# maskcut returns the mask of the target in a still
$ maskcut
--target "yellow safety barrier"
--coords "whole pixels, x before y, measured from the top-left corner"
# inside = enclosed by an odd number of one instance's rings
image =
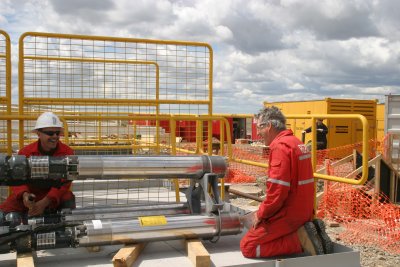
[[[195,121],[197,125],[202,125],[203,122],[219,121],[224,126],[227,133],[227,149],[228,155],[232,155],[231,148],[232,141],[230,131],[229,124],[226,118],[217,116],[212,116],[204,115],[200,116],[194,115],[161,115],[157,116],[151,115],[132,115],[128,116],[118,115],[107,116],[97,115],[80,115],[79,117],[68,115],[59,115],[64,127],[64,134],[63,141],[68,144],[76,151],[95,151],[99,150],[126,149],[155,148],[158,152],[163,148],[171,150],[171,155],[176,155],[178,151],[182,153],[199,154],[204,154],[203,127],[196,127],[196,146],[194,150],[188,150],[176,147],[176,121]],[[169,124],[171,129],[170,144],[161,144],[157,138],[154,142],[141,143],[139,142],[133,142],[134,139],[119,139],[115,141],[121,142],[121,141],[130,143],[125,145],[117,144],[106,145],[101,143],[105,141],[104,139],[91,140],[98,144],[89,146],[80,144],[71,145],[71,141],[69,137],[69,125],[77,121],[77,120],[91,122],[96,121],[105,123],[107,121],[112,120],[116,121],[129,120],[133,121],[154,120],[160,121],[165,120],[169,121]],[[15,115],[0,115],[0,120],[5,120],[9,121],[13,120],[26,121],[34,121],[37,119],[37,115]],[[180,202],[178,181],[174,180],[176,193],[175,197],[177,202]],[[212,156],[213,150],[210,138],[207,143],[207,154]],[[224,180],[221,178],[221,197],[224,198]],[[223,138],[219,144],[219,151],[223,151],[225,141]],[[31,142],[36,140],[31,138],[25,139],[24,142],[28,141]],[[212,132],[212,128],[208,128],[208,132]],[[87,141],[87,139],[82,139],[82,141]]]
[[[9,35],[4,31],[0,29],[0,80],[3,81],[0,85],[0,105],[1,107],[0,114],[11,114],[11,68],[11,43]],[[11,154],[11,146],[12,138],[11,125],[11,121],[7,121],[5,125],[0,125],[1,131],[1,140],[5,140],[5,144],[8,150],[1,152],[6,152],[7,154]],[[3,150],[3,147],[0,148]]]
[[[340,177],[327,175],[314,172],[314,177],[317,178],[333,181],[346,183],[356,185],[361,185],[365,183],[368,177],[368,153],[369,149],[368,136],[368,123],[367,119],[363,116],[358,114],[324,114],[302,115],[296,115],[292,114],[287,116],[287,118],[300,119],[312,119],[312,161],[315,172],[316,166],[316,118],[328,119],[332,118],[341,119],[357,119],[361,121],[362,125],[363,132],[362,147],[362,154],[364,155],[362,161],[362,177],[358,180],[351,179]]]
[[[177,114],[190,113],[191,115],[212,114],[213,51],[209,44],[197,42],[154,40],[145,39],[30,32],[22,34],[19,40],[19,113],[21,115],[53,110],[60,114],[97,114],[108,115],[119,114],[123,115],[132,114]],[[101,143],[102,133],[107,132],[110,125],[98,125],[97,133]],[[25,127],[31,128],[21,122],[19,129],[20,137],[24,135]],[[142,65],[156,65],[156,71],[140,66]],[[156,129],[160,127],[159,121],[156,121]],[[213,136],[210,131],[209,139]],[[24,145],[20,139],[20,146]],[[208,128],[212,126],[210,121]],[[154,138],[159,139],[158,135]]]

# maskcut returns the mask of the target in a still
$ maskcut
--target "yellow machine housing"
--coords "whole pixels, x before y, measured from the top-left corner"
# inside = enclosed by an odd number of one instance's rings
[[[376,127],[377,121],[377,100],[362,100],[326,98],[322,100],[306,101],[280,102],[264,102],[264,106],[271,106],[273,105],[279,107],[285,115],[302,114],[361,114],[367,118],[369,125],[369,139],[376,139],[377,135]],[[327,136],[328,140],[328,148],[331,148],[356,143],[362,141],[362,126],[360,122],[354,119],[325,119],[323,123],[327,125],[329,132]],[[287,127],[293,130],[294,134],[301,139],[301,131],[311,126],[311,121],[308,119],[287,119]],[[311,134],[307,134],[305,142],[311,139]]]
[[[384,131],[385,117],[385,104],[383,103],[379,104],[377,104],[377,110],[376,117],[377,125],[376,123],[377,129],[377,139],[378,141],[382,141],[385,135]]]

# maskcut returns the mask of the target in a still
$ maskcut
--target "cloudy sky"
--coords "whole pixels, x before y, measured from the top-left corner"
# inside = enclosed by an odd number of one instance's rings
[[[323,99],[327,97],[336,98],[377,99],[383,103],[385,94],[400,94],[400,1],[394,0],[192,0],[0,0],[0,28],[6,31],[12,39],[13,63],[17,64],[18,38],[23,32],[32,31],[155,39],[197,41],[210,43],[214,50],[214,112],[235,113],[255,113],[261,106],[263,101],[290,101]],[[13,68],[13,87],[17,86],[16,78],[17,70],[16,64]]]

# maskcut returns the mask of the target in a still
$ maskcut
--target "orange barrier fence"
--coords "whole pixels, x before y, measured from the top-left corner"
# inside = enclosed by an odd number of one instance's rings
[[[400,207],[390,202],[389,198],[382,193],[375,192],[373,183],[368,183],[363,186],[355,186],[347,184],[326,181],[325,184],[324,196],[320,202],[317,214],[318,217],[332,220],[340,223],[344,226],[345,230],[339,235],[340,239],[353,244],[368,245],[382,248],[391,253],[400,253]]]

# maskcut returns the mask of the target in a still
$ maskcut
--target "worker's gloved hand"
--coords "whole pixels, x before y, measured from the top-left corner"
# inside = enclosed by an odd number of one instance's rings
[[[24,206],[28,208],[29,209],[35,204],[35,200],[36,196],[33,194],[28,192],[24,192],[23,195],[23,202]]]
[[[304,129],[302,132],[303,134],[307,132],[305,131]]]

